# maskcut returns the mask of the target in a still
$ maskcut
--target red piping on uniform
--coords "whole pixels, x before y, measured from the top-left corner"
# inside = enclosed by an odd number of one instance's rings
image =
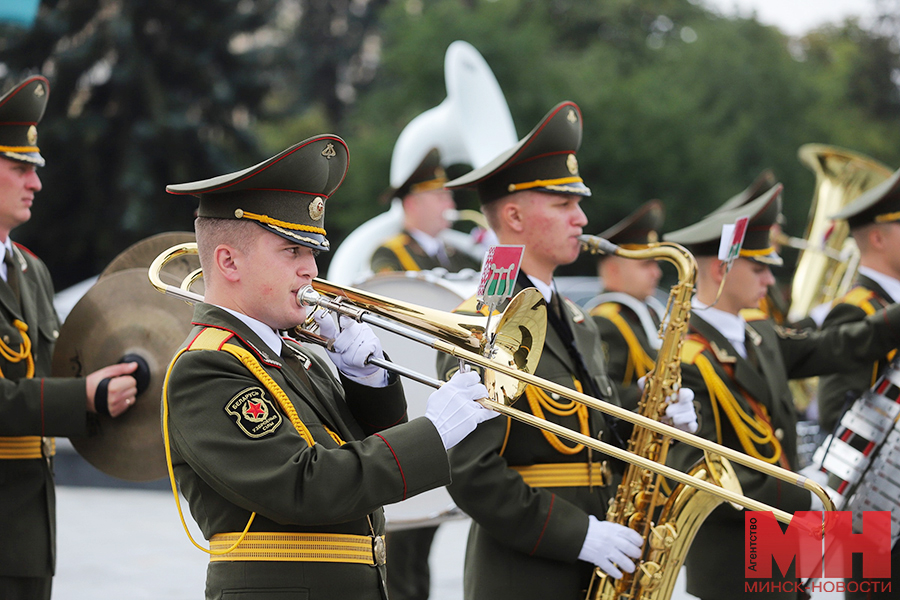
[[[539,546],[545,531],[549,522],[550,517],[552,513],[553,505],[555,500],[556,494],[552,494],[550,506],[548,510],[547,516],[544,523],[538,538],[532,550],[529,554],[529,556],[533,556]]]
[[[400,472],[403,483],[403,491],[402,500],[405,500],[407,497],[407,485],[404,473],[397,456],[393,449],[387,440],[382,436],[378,433],[373,434],[380,438],[387,446],[391,452],[394,458]]]

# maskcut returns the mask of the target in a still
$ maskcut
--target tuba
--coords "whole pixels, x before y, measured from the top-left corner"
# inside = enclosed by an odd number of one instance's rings
[[[511,114],[500,86],[489,66],[479,52],[467,42],[456,40],[446,50],[444,67],[447,96],[442,103],[420,114],[407,124],[396,141],[391,157],[390,184],[395,189],[405,182],[429,151],[436,148],[440,153],[442,165],[467,164],[477,168],[485,165],[502,152],[516,144],[518,139]],[[343,285],[355,284],[370,275],[369,262],[374,252],[385,240],[401,231],[403,224],[403,210],[400,201],[394,200],[390,210],[366,222],[348,236],[336,249],[327,273],[328,280]],[[471,252],[471,239],[467,234],[450,229],[442,233],[448,243],[464,252]],[[472,215],[461,211],[455,216],[469,221]]]
[[[705,519],[724,500],[681,483],[667,496],[662,488],[663,477],[631,462],[626,470],[605,520],[626,526],[638,532],[646,541],[642,556],[636,563],[636,570],[617,580],[595,567],[586,600],[616,600],[621,597],[646,600],[663,600],[669,598],[691,542]],[[676,393],[681,383],[681,347],[687,331],[697,267],[694,257],[678,244],[663,242],[648,245],[646,249],[628,250],[617,248],[614,253],[627,258],[665,260],[676,266],[679,281],[671,288],[666,311],[668,318],[661,327],[662,342],[654,369],[647,377],[638,409],[639,415],[657,420],[665,414],[665,399]],[[690,476],[740,494],[741,488],[734,470],[725,458],[705,452],[704,456],[689,472]],[[628,444],[628,451],[657,463],[665,463],[670,439],[660,433],[636,426]],[[583,245],[593,252],[604,251],[594,236],[581,236]]]
[[[789,323],[798,321],[808,316],[816,307],[829,305],[848,291],[856,274],[859,260],[859,252],[853,239],[849,237],[849,226],[846,221],[834,221],[830,218],[864,192],[888,178],[892,172],[890,168],[867,156],[834,146],[819,144],[807,144],[800,147],[798,154],[800,160],[815,173],[816,185],[811,205],[806,231],[802,240],[782,239],[781,242],[801,249],[791,287],[791,302],[787,317]],[[817,377],[789,382],[796,406],[802,410],[808,406],[816,393]]]
[[[792,282],[788,321],[797,321],[807,316],[817,306],[830,303],[847,291],[855,275],[859,252],[849,234],[849,225],[844,221],[832,221],[831,217],[864,192],[888,178],[893,171],[880,162],[861,154],[833,146],[818,144],[807,144],[800,147],[798,154],[800,160],[813,171],[816,177],[816,184],[803,244]]]

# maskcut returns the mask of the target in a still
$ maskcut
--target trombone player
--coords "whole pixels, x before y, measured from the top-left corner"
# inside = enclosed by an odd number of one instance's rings
[[[584,598],[595,565],[615,576],[634,571],[634,559],[639,557],[644,540],[636,531],[604,520],[609,500],[615,493],[618,478],[613,465],[592,451],[506,417],[485,422],[451,451],[452,483],[448,489],[456,504],[472,518],[465,559],[464,588],[465,600]],[[556,291],[553,276],[557,267],[574,262],[580,252],[579,236],[588,222],[579,204],[592,193],[580,176],[576,156],[582,137],[581,111],[573,102],[562,102],[552,109],[525,138],[486,165],[448,183],[449,188],[475,188],[485,214],[500,243],[525,246],[516,290],[535,286],[549,304],[547,338],[535,375],[617,404],[617,393],[606,371],[598,331],[592,319]],[[516,406],[575,431],[622,444],[615,423],[600,413],[529,387]],[[687,389],[669,408],[668,417],[678,426],[691,432],[697,425]],[[450,375],[459,368],[449,359],[438,357],[438,373]],[[475,312],[475,299],[465,302],[458,310]]]
[[[693,225],[665,235],[664,239],[684,245],[697,257],[698,273],[688,336],[682,349],[682,382],[695,391],[700,429],[696,434],[787,469],[797,469],[796,412],[787,379],[857,369],[896,346],[900,336],[900,307],[891,307],[861,321],[821,331],[788,329],[777,325],[756,307],[774,280],[770,267],[782,264],[771,241],[771,228],[781,210],[781,187],[779,183],[747,204],[728,211],[715,212]],[[717,507],[699,528],[687,556],[687,591],[704,600],[735,598],[744,593],[744,515],[729,505]],[[818,497],[743,466],[733,464],[745,495],[788,512],[823,509]],[[740,216],[750,219],[740,255],[728,271],[725,263],[717,257],[723,224],[733,224]],[[686,444],[675,444],[668,453],[668,464],[680,470],[688,470],[703,452]],[[791,568],[782,581],[782,591],[754,596],[760,598],[796,599],[802,596]],[[803,474],[823,485],[823,479],[812,470]]]
[[[370,356],[383,358],[379,340],[367,325],[342,317],[337,325],[330,315],[317,313],[321,333],[332,340],[328,354],[341,376],[336,380],[327,365],[283,333],[305,322],[307,310],[297,302],[297,292],[317,275],[315,255],[330,248],[324,227],[325,205],[345,176],[349,151],[339,136],[323,135],[308,139],[251,168],[203,181],[167,186],[169,193],[199,196],[197,244],[206,287],[205,301],[194,306],[194,327],[171,364],[163,392],[164,428],[175,476],[210,549],[206,599],[288,597],[386,599],[383,506],[450,482],[447,450],[475,428],[476,423],[497,415],[474,402],[488,394],[475,373],[459,374],[429,397],[425,417],[406,422],[406,404],[398,377],[366,362]]]

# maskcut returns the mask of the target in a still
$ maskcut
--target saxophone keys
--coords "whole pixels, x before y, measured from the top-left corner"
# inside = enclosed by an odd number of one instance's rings
[[[650,547],[654,550],[668,550],[673,546],[678,535],[677,531],[674,525],[669,522],[664,525],[656,526],[651,528],[651,532],[649,538]]]
[[[662,569],[658,563],[650,561],[645,561],[640,566],[640,584],[646,591],[650,591],[656,588],[660,583],[662,579]]]

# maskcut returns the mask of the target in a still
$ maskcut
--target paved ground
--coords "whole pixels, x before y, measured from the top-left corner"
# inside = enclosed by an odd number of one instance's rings
[[[58,573],[54,583],[54,600],[139,600],[164,598],[168,600],[202,600],[207,556],[192,546],[181,527],[172,495],[164,491],[64,486],[58,486],[59,548]],[[463,554],[468,525],[467,520],[447,521],[439,529],[430,559],[433,575],[432,600],[461,600]],[[688,600],[694,597],[685,593],[681,582],[672,600]],[[817,593],[813,600],[839,600],[840,594]],[[187,514],[194,539],[202,539]]]

